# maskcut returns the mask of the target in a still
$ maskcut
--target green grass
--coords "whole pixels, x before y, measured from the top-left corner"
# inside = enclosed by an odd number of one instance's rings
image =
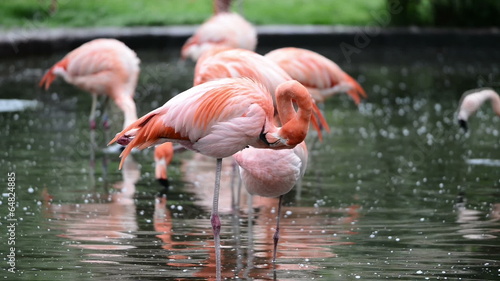
[[[50,6],[51,0],[1,0],[0,5],[0,26],[4,28],[23,27],[88,27],[111,26],[154,26],[199,24],[208,18],[212,13],[212,0],[62,0],[58,0],[58,10],[54,13],[50,13]],[[242,14],[251,22],[258,25],[273,24],[310,24],[333,25],[374,25],[372,14],[385,9],[386,0],[257,0],[236,0],[233,4],[233,10]]]

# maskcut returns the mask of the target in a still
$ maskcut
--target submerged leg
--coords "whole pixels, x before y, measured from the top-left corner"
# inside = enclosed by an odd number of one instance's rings
[[[96,116],[97,96],[94,94],[92,94],[92,102],[91,109],[89,117],[90,137],[90,148],[89,152],[90,160],[90,166],[89,170],[90,184],[94,189],[95,185],[95,158],[96,138],[95,132],[96,126]]]
[[[220,181],[222,166],[222,158],[217,158],[216,174],[215,183],[213,202],[213,207],[211,215],[211,222],[213,230],[214,236],[214,241],[216,260],[216,280],[221,280],[221,260],[220,237],[220,232],[221,224],[218,212],[218,205],[220,185]]]
[[[279,230],[280,218],[281,208],[283,196],[282,194],[279,198],[278,208],[277,217],[277,223],[275,233],[273,237],[274,243],[273,262],[274,263],[276,262],[277,250],[277,246],[279,239],[279,234],[280,228]]]

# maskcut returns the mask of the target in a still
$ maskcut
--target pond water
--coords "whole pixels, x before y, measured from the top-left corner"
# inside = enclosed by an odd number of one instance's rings
[[[254,198],[250,213],[244,191],[239,210],[232,212],[230,186],[232,169],[230,160],[225,160],[221,198],[222,228],[222,276],[229,279],[266,280],[498,280],[500,275],[500,161],[499,138],[500,120],[486,104],[470,122],[468,134],[461,131],[453,118],[460,96],[465,90],[482,86],[500,87],[500,50],[445,48],[411,49],[366,47],[348,63],[336,49],[309,47],[332,58],[361,83],[370,97],[357,108],[347,96],[335,96],[324,105],[324,112],[332,130],[320,143],[309,137],[310,160],[301,191],[294,190],[285,197],[277,265],[271,263],[277,199]],[[118,171],[119,155],[102,153],[98,148],[94,164],[89,161],[90,152],[88,122],[91,97],[59,80],[46,93],[36,85],[47,68],[64,55],[5,59],[0,62],[0,98],[28,100],[25,108],[17,102],[6,104],[0,115],[0,169],[2,181],[0,248],[2,275],[7,280],[212,280],[216,274],[212,234],[209,220],[216,161],[187,152],[177,154],[169,170],[172,188],[165,203],[156,201],[154,196],[161,188],[154,178],[152,149],[133,154],[122,171]],[[194,64],[180,61],[178,48],[158,50],[138,50],[142,70],[136,98],[140,116],[148,112],[190,86]],[[98,127],[97,139],[102,148],[122,124],[114,120],[110,131]],[[15,184],[15,211],[10,215],[9,187]],[[9,272],[10,261],[15,263],[15,272]]]

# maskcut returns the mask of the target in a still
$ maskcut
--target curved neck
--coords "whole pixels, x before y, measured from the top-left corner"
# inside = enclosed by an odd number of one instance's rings
[[[118,98],[114,100],[117,106],[121,109],[124,115],[124,123],[123,128],[127,127],[138,119],[137,114],[135,102],[133,100],[131,96],[126,95],[122,95]]]
[[[277,108],[280,120],[283,125],[279,132],[286,140],[287,138],[290,145],[295,145],[303,141],[308,131],[312,112],[312,99],[308,91],[303,85],[293,79],[292,81],[288,81],[279,85],[276,90],[276,94]],[[296,113],[292,103],[294,102],[298,105],[298,110]]]
[[[500,97],[495,91],[491,90],[487,90],[487,97],[490,101],[493,109],[496,115],[499,116],[500,116]]]

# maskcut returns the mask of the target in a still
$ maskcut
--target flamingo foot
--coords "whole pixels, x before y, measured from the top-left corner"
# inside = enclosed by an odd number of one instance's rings
[[[221,224],[220,219],[218,214],[213,214],[211,217],[211,222],[213,230],[214,236],[219,236],[220,234]]]
[[[220,232],[221,226],[220,219],[218,214],[212,214],[211,218],[211,222],[213,230],[214,236],[214,242],[216,261],[216,280],[221,280],[221,258],[220,237]]]
[[[276,261],[277,251],[277,247],[279,239],[279,227],[277,227],[275,233],[273,237],[274,243],[273,259],[272,262],[275,263]]]
[[[91,120],[90,119],[89,124],[91,130],[95,130],[96,128],[96,122],[95,120]]]
[[[127,136],[123,136],[119,138],[116,142],[121,145],[124,146],[128,145],[132,140],[132,138]]]

